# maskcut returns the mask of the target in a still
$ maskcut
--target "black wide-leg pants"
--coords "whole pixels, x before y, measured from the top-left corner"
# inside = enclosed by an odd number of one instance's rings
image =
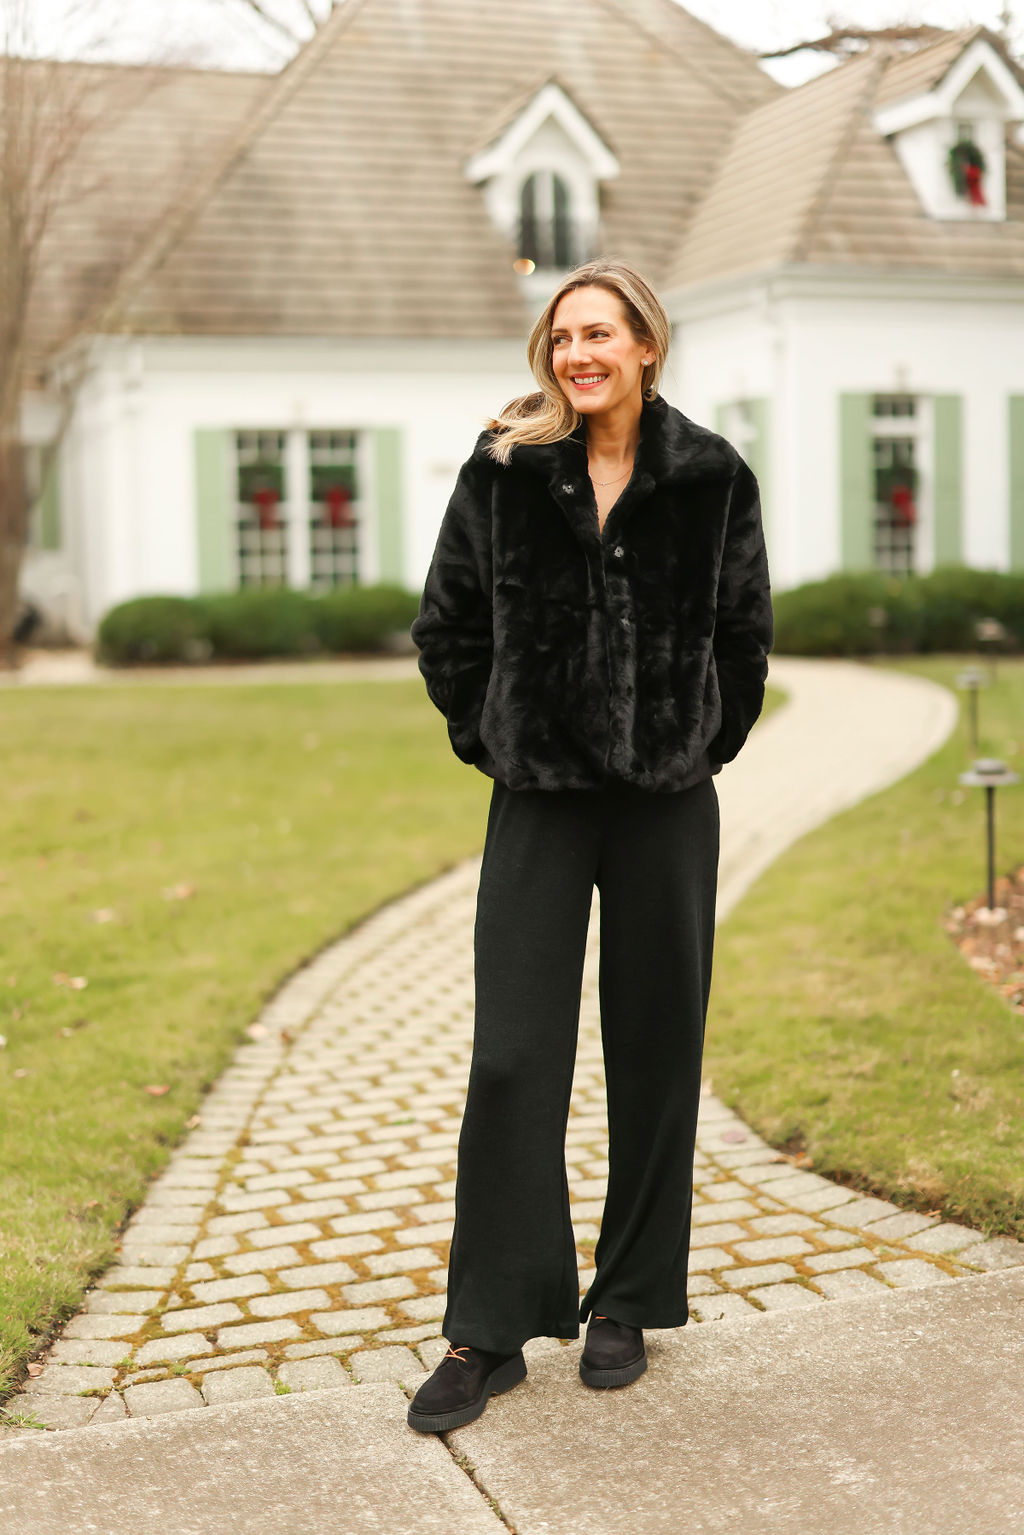
[[[710,990],[719,845],[719,806],[714,781],[709,778],[676,793],[653,793],[622,785],[599,790],[515,791],[493,784],[475,924],[475,1033],[467,1099],[459,1144],[454,1227],[444,1334],[451,1342],[511,1354],[532,1336],[575,1337],[592,1310],[643,1329],[684,1325],[693,1165],[705,1020]],[[609,1181],[593,1282],[581,1305],[564,1154],[576,1050],[586,939],[594,885],[600,890],[600,1003],[609,1118]]]

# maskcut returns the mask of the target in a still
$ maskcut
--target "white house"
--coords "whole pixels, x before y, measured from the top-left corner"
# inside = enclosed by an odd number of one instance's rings
[[[523,342],[533,316],[564,269],[591,253],[621,254],[649,274],[665,298],[676,332],[663,392],[689,415],[728,434],[761,478],[773,582],[780,588],[842,568],[926,569],[948,560],[1006,568],[1024,566],[1024,168],[1022,75],[993,36],[975,27],[908,54],[873,50],[795,90],[783,90],[746,54],[669,0],[521,0],[509,7],[464,0],[345,0],[329,24],[277,78],[168,70],[87,152],[113,171],[110,198],[79,205],[38,308],[38,374],[26,400],[26,432],[40,446],[56,430],[60,387],[73,404],[54,473],[40,490],[23,584],[86,635],[109,605],[139,593],[211,591],[262,582],[318,587],[352,580],[421,583],[456,472],[488,414],[531,385]]]

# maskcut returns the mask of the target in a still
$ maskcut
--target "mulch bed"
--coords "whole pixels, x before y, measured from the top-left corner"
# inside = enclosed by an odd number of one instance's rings
[[[950,908],[944,920],[945,928],[971,967],[995,988],[1014,1009],[1024,1012],[1024,864],[1008,876],[1002,876],[995,881],[994,892],[997,905],[990,911],[987,905],[987,891],[963,905]]]

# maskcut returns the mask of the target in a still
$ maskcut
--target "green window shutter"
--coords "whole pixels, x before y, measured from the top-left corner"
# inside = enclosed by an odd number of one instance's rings
[[[840,524],[841,568],[845,571],[868,569],[873,565],[873,542],[874,496],[871,429],[872,395],[843,393],[839,397]]]
[[[1024,396],[1010,396],[1009,403],[1009,567],[1014,570],[1024,569]]]
[[[962,404],[960,395],[937,395],[933,401],[933,428],[934,450],[933,473],[934,521],[935,566],[961,563],[962,557],[961,523],[962,519]]]
[[[766,480],[768,465],[768,430],[770,402],[767,398],[752,398],[732,403],[719,403],[715,408],[715,430],[734,443],[749,465],[760,483]],[[747,420],[746,428],[736,434],[744,439],[738,442],[729,434],[740,425],[740,411],[745,413]]]
[[[767,398],[754,398],[732,403],[720,403],[715,408],[716,431],[731,441],[730,428],[735,432],[740,424],[740,412],[745,416],[739,436],[742,440],[734,443],[757,478],[761,496],[762,523],[767,540],[769,535],[767,514],[764,502],[767,491],[768,461],[769,444],[768,433],[770,402]]]
[[[766,540],[770,539],[769,519],[765,502],[769,494],[769,423],[770,401],[764,398],[750,399],[748,406],[755,433],[747,448],[746,458],[758,481],[760,491],[762,522]]]
[[[374,478],[376,493],[379,580],[403,584],[405,579],[402,489],[402,435],[399,428],[377,428],[374,434]]]
[[[749,400],[748,406],[755,433],[748,447],[746,458],[763,489],[767,481],[768,467],[768,433],[769,401],[763,398]]]
[[[37,522],[40,549],[57,550],[61,548],[62,542],[59,456],[56,450],[43,449],[49,460],[38,501]]]
[[[200,593],[229,590],[236,585],[231,535],[231,515],[232,497],[229,432],[219,429],[197,429],[194,435],[195,481],[198,587]]]

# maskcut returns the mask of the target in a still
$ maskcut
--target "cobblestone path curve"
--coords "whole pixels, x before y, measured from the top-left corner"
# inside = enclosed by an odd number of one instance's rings
[[[377,912],[288,982],[250,1029],[251,1038],[202,1105],[200,1124],[174,1156],[125,1233],[120,1255],[50,1350],[43,1370],[10,1405],[53,1429],[188,1409],[277,1393],[389,1380],[412,1385],[440,1358],[457,1143],[472,1033],[472,935],[478,863],[473,860]],[[985,1270],[1024,1263],[1024,1246],[903,1210],[792,1167],[706,1090],[699,1123],[689,1284],[694,1320],[705,1323],[784,1308],[816,1306],[890,1286],[941,1284]],[[953,696],[930,683],[851,664],[786,660],[772,663],[772,680],[789,691],[789,701],[758,727],[740,758],[717,777],[723,828],[719,915],[786,844],[828,816],[908,772],[942,743],[957,716]],[[583,1289],[588,1283],[605,1190],[607,1141],[598,1011],[596,921],[592,923],[566,1153]]]

